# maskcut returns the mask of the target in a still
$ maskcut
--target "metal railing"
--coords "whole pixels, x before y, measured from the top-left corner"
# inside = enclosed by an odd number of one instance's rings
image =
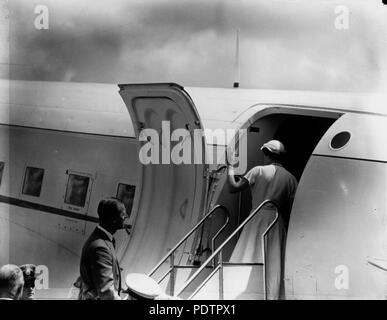
[[[266,259],[265,238],[267,234],[278,220],[279,215],[277,205],[271,200],[265,200],[236,228],[233,232],[211,255],[191,277],[186,281],[181,289],[177,292],[175,296],[178,297],[196,278],[205,267],[219,254],[218,264],[211,273],[199,286],[188,298],[188,300],[192,299],[200,290],[212,277],[219,269],[220,282],[219,280],[219,291],[220,299],[223,300],[223,272],[222,251],[225,246],[266,204],[273,204],[276,210],[276,214],[275,218],[262,235],[261,239],[262,243],[263,272],[264,295],[264,299],[267,300],[266,275],[266,270],[265,265]]]
[[[225,223],[221,226],[216,234],[212,238],[211,242],[212,248],[212,253],[215,248],[215,242],[218,237],[228,224],[230,219],[229,210],[225,206],[221,205],[217,205],[211,209],[180,241],[166,254],[148,274],[151,277],[164,263],[169,257],[170,261],[170,267],[167,271],[158,281],[159,284],[162,281],[171,273],[170,283],[171,289],[171,295],[174,295],[174,273],[175,269],[174,258],[175,251],[209,218],[216,210],[222,209],[226,214],[226,219]]]

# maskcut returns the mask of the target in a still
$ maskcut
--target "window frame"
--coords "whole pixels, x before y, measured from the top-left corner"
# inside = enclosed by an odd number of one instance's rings
[[[120,185],[121,185],[127,186],[134,187],[134,192],[132,200],[132,204],[131,211],[126,213],[128,214],[128,219],[130,218],[134,208],[134,203],[136,192],[136,185],[131,184],[123,182],[118,182],[116,190],[116,195],[115,197],[121,201],[122,201],[119,197]],[[126,206],[125,207],[127,210]]]
[[[25,165],[24,167],[24,171],[21,188],[21,194],[22,196],[33,197],[34,199],[38,199],[41,198],[42,193],[43,189],[44,177],[45,177],[46,169],[44,168],[39,167],[31,165]],[[43,170],[43,174],[40,187],[39,193],[38,195],[28,194],[30,193],[25,193],[24,190],[26,186],[27,179],[27,175],[28,169],[36,169]]]
[[[92,188],[92,187],[94,180],[94,176],[91,174],[86,172],[82,172],[69,169],[67,169],[66,172],[66,176],[63,197],[62,209],[78,213],[85,214],[89,211],[88,210],[90,203]],[[65,202],[70,181],[70,176],[73,175],[89,178],[89,181],[86,193],[85,202],[83,208],[82,206],[78,206],[74,204],[68,203]]]

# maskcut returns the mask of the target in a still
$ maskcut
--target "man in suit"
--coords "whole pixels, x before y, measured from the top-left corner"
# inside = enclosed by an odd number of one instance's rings
[[[121,274],[119,265],[115,250],[115,240],[113,236],[117,230],[124,228],[124,220],[128,217],[124,205],[120,200],[113,198],[100,200],[98,207],[99,224],[87,240],[83,247],[80,265],[80,288],[79,299],[84,300],[94,300],[98,299],[105,300],[120,300],[121,284]]]

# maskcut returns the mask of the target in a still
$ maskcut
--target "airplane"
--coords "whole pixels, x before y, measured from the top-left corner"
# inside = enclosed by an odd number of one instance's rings
[[[387,128],[386,96],[382,94],[244,89],[240,88],[204,88],[184,87],[174,83],[117,84],[0,80],[0,265],[33,263],[38,266],[36,299],[73,299],[73,282],[79,274],[79,263],[82,245],[98,223],[96,211],[99,199],[112,196],[122,199],[129,213],[130,234],[122,230],[117,233],[117,252],[124,273],[147,273],[158,280],[167,294],[185,299],[266,299],[265,264],[232,264],[228,262],[240,229],[251,210],[251,198],[248,191],[238,194],[229,193],[225,164],[226,151],[236,138],[214,139],[204,134],[202,138],[204,155],[216,155],[218,163],[144,164],[139,159],[139,151],[148,142],[139,139],[144,129],[153,129],[162,135],[162,121],[169,121],[172,129],[183,128],[193,135],[194,130],[243,129],[247,152],[246,170],[263,162],[260,146],[271,138],[281,140],[288,150],[287,169],[294,174],[299,183],[292,209],[287,233],[284,278],[284,299],[385,299],[387,295],[387,209],[387,150],[386,146]]]

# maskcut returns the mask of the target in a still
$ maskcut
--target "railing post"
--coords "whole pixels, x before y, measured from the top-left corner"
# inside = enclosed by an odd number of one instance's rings
[[[174,259],[174,254],[173,252],[170,256],[170,265],[171,269],[170,278],[170,290],[172,297],[174,294],[175,280],[175,276]]]
[[[214,269],[219,263],[219,259],[218,255],[215,255],[213,259],[213,262],[212,263]],[[214,244],[212,244],[212,249],[211,254],[215,251],[214,246]]]
[[[263,235],[262,238],[262,250],[263,268],[263,284],[264,296],[264,300],[267,300],[267,287],[266,282],[267,284],[266,277],[266,250],[265,245],[266,247],[265,235]]]
[[[262,249],[263,269],[263,276],[264,296],[264,300],[267,300],[267,277],[266,258],[266,246],[267,240],[266,242],[266,237],[268,233],[271,229],[275,223],[277,223],[279,217],[278,208],[276,210],[276,214],[275,218],[268,227],[267,227],[262,236],[261,242],[262,242]]]
[[[219,252],[218,262],[220,266],[219,273],[219,298],[220,300],[224,300],[224,281],[223,268],[223,264],[222,251]]]

